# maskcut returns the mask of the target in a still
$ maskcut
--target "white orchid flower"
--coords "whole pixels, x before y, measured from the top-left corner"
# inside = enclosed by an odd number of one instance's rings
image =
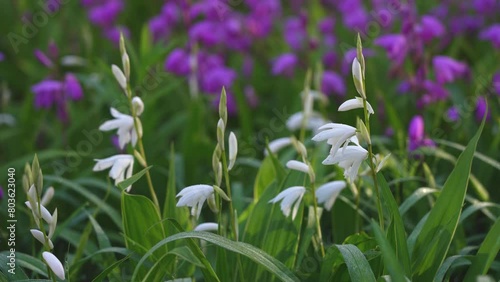
[[[326,120],[317,112],[312,112],[311,114],[307,115],[302,112],[297,112],[289,117],[286,123],[287,128],[291,131],[295,131],[301,128],[303,125],[304,120],[306,119],[305,129],[316,131],[318,127],[319,127],[324,124],[330,122]]]
[[[346,182],[341,180],[339,181],[334,181],[326,183],[317,188],[315,192],[317,200],[320,204],[324,203],[325,209],[328,211],[330,211],[336,199],[340,193],[346,186]]]
[[[198,185],[194,185],[186,187],[179,192],[175,197],[181,197],[178,202],[176,206],[179,207],[186,206],[191,207],[191,215],[196,217],[198,219],[200,215],[201,211],[203,205],[206,200],[211,201],[215,203],[214,193],[214,189],[211,185],[199,184]]]
[[[104,131],[108,131],[112,130],[117,129],[117,133],[119,141],[119,146],[122,150],[127,143],[132,142],[132,145],[135,147],[138,137],[137,133],[134,126],[134,121],[132,116],[120,113],[120,112],[113,108],[110,109],[111,114],[115,119],[104,122],[99,128],[99,130]]]
[[[52,271],[59,279],[64,280],[65,280],[65,273],[64,268],[62,264],[57,257],[52,254],[52,253],[46,251],[42,253],[42,256],[45,261]]]
[[[119,67],[113,64],[112,67],[112,72],[115,78],[121,87],[121,88],[125,90],[127,86],[127,80],[124,73],[123,72]]]
[[[356,145],[350,145],[345,147],[340,150],[334,155],[330,155],[322,162],[324,165],[328,165],[337,164],[344,169],[344,177],[352,182],[356,179],[359,168],[362,162],[368,156],[368,151],[361,147]]]
[[[284,215],[287,217],[291,214],[289,213],[292,212],[292,220],[294,220],[298,211],[302,198],[306,190],[304,186],[294,186],[285,190],[280,193],[274,198],[269,201],[269,203],[275,203],[282,200],[281,205],[281,209]],[[293,209],[292,207],[293,204]]]
[[[271,153],[275,154],[280,150],[285,147],[292,144],[292,139],[289,137],[282,137],[284,138],[279,138],[272,141],[268,144]],[[267,148],[264,152],[264,155],[267,156],[268,154]]]
[[[228,170],[231,170],[233,167],[235,163],[237,155],[238,150],[238,146],[237,139],[234,133],[232,132],[230,132],[229,139],[229,161]]]
[[[31,229],[30,231],[33,237],[38,241],[44,245],[45,245],[45,238],[44,233],[36,229]],[[47,238],[49,247],[51,249],[55,248],[54,247],[53,242],[49,239],[51,238]]]
[[[140,116],[143,113],[144,109],[144,104],[141,98],[136,96],[132,100],[132,104],[134,108],[136,116]]]
[[[322,141],[327,140],[328,144],[332,145],[330,153],[331,155],[335,155],[341,146],[347,146],[351,142],[358,143],[356,135],[356,128],[348,125],[337,123],[329,123],[322,126],[317,131],[321,131],[315,135],[311,140],[318,142]]]
[[[355,97],[354,99],[350,99],[346,101],[339,106],[338,111],[348,111],[354,109],[360,108],[364,108],[363,101],[364,100],[360,97]],[[370,114],[374,114],[374,111],[371,105],[370,105],[368,101],[366,101],[368,112]]]
[[[290,169],[299,171],[308,174],[310,169],[309,165],[306,164],[306,163],[295,160],[291,160],[287,162],[286,167]]]
[[[116,185],[126,179],[130,178],[133,172],[134,158],[132,155],[124,154],[120,154],[104,159],[95,159],[96,163],[92,171],[101,171],[110,168],[109,176],[115,180],[115,185]],[[125,188],[128,193],[131,187],[131,186]]]
[[[194,231],[210,231],[214,232],[218,231],[218,225],[217,223],[209,222],[207,223],[202,223],[198,225],[194,228]]]

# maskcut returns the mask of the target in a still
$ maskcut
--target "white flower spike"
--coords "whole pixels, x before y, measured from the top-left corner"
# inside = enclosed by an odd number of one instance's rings
[[[345,146],[352,142],[357,143],[356,132],[356,128],[348,125],[337,123],[329,123],[322,126],[317,131],[321,131],[313,137],[312,140],[318,142],[322,141],[327,140],[328,144],[332,145],[330,153],[331,155],[335,155],[341,146]]]
[[[308,165],[305,163],[299,161],[293,160],[291,160],[287,162],[286,166],[290,169],[300,171],[305,173],[308,174],[310,169],[309,165]]]
[[[280,150],[285,147],[292,144],[292,139],[289,137],[282,137],[284,138],[279,138],[272,141],[268,144],[271,153],[275,154]],[[267,148],[264,153],[265,156],[269,155],[268,154]]]
[[[338,111],[348,111],[354,109],[361,108],[365,107],[363,105],[363,99],[359,97],[355,97],[354,99],[349,99],[339,106]],[[371,105],[370,105],[367,100],[367,107],[369,114],[374,114],[374,111]]]
[[[125,90],[127,86],[127,80],[124,74],[121,69],[117,66],[113,64],[112,67],[112,71],[115,78],[121,87],[121,88]]]
[[[356,145],[351,145],[345,147],[334,155],[329,155],[322,163],[325,165],[337,164],[344,169],[344,177],[352,182],[356,179],[359,168],[362,162],[368,156],[368,151],[361,147]]]
[[[316,112],[312,112],[310,115],[306,115],[302,112],[298,112],[289,117],[286,123],[287,128],[291,131],[295,131],[301,128],[303,123],[304,119],[307,119],[305,125],[306,129],[315,131],[317,128],[324,124],[329,122],[330,121],[324,119],[320,114]]]
[[[197,220],[200,216],[201,210],[203,205],[206,200],[210,201],[215,202],[214,193],[214,189],[211,185],[197,184],[199,185],[194,185],[186,187],[179,192],[175,197],[181,197],[178,202],[176,206],[179,207],[186,206],[191,207],[191,215],[196,217]]]
[[[101,171],[110,168],[109,176],[115,180],[115,185],[116,185],[126,179],[130,178],[133,172],[134,158],[132,155],[124,154],[120,154],[104,159],[95,159],[96,163],[97,162],[93,168],[93,171]],[[130,191],[131,185],[125,189],[128,193]]]
[[[134,124],[133,117],[129,115],[123,114],[111,107],[110,113],[115,119],[104,122],[99,128],[99,130],[104,131],[108,131],[112,130],[117,129],[117,131],[119,142],[119,146],[122,150],[127,143],[132,142],[132,145],[135,147],[138,137],[138,135],[135,129]]]
[[[62,264],[57,257],[52,254],[52,253],[45,251],[42,255],[43,258],[52,271],[59,279],[64,280],[65,280],[65,273],[64,268]]]
[[[315,192],[318,203],[324,203],[325,209],[328,211],[330,211],[336,199],[340,193],[346,186],[346,182],[344,181],[333,181],[324,184],[317,188]]]
[[[194,231],[206,231],[217,232],[218,230],[218,224],[216,223],[209,222],[207,223],[202,223],[198,225],[194,228]]]
[[[232,132],[230,132],[229,139],[229,161],[228,170],[231,170],[233,167],[235,163],[237,155],[238,150],[238,146],[237,139],[234,133]]]
[[[287,217],[291,214],[289,213],[292,212],[292,220],[294,220],[298,211],[302,198],[306,190],[304,186],[294,186],[285,190],[280,193],[274,198],[269,201],[269,203],[275,203],[282,200],[281,205],[281,209],[284,215]],[[292,207],[293,204],[293,209]]]

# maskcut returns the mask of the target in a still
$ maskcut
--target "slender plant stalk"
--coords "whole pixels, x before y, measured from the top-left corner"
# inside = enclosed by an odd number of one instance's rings
[[[230,217],[232,229],[232,231],[235,241],[238,241],[236,230],[237,230],[236,225],[236,221],[234,215],[234,210],[232,202],[231,189],[230,183],[229,174],[227,167],[227,163],[225,150],[223,148],[222,151],[222,160],[225,182],[226,186],[227,194],[231,201],[229,201]]]
[[[323,258],[325,256],[325,252],[321,229],[319,216],[317,210],[318,210],[318,206],[317,201],[315,194],[315,184],[313,183],[311,183],[311,188],[313,195],[314,215],[316,220],[316,224],[319,241],[321,254]]]
[[[373,161],[374,154],[373,156],[372,146],[371,142],[368,142],[368,154],[369,164],[376,194],[377,200],[377,207],[380,227],[383,232],[384,228],[384,219],[381,202],[380,193],[377,180],[375,166],[375,165]],[[369,136],[370,134],[370,128],[369,115],[367,107],[367,103],[366,99],[363,99],[363,100],[365,123]]]

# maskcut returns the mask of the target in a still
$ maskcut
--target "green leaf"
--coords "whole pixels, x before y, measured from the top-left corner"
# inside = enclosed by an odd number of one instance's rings
[[[448,257],[439,268],[433,281],[444,281],[446,275],[450,269],[451,269],[458,264],[461,264],[466,263],[470,264],[470,258],[473,256],[467,255],[456,255],[454,256]]]
[[[147,167],[135,174],[121,182],[117,184],[117,187],[122,190],[123,190],[130,186],[141,178],[152,166],[148,166],[150,167]]]
[[[9,281],[16,281],[24,279],[28,279],[28,277],[25,273],[22,268],[18,267],[15,267],[15,272],[16,273],[12,274],[8,272],[11,268],[8,264],[10,262],[10,258],[6,257],[11,254],[10,253],[9,251],[4,251],[0,253],[0,274],[2,274],[6,275],[9,279]]]
[[[111,247],[111,244],[108,237],[99,224],[94,218],[93,216],[87,213],[87,214],[96,234],[97,240],[98,238],[99,248],[102,249]]]
[[[371,224],[375,237],[380,247],[384,264],[388,271],[391,277],[391,281],[406,281],[406,277],[405,277],[403,268],[401,266],[391,245],[384,235],[383,232],[375,221],[372,221]]]
[[[117,267],[130,258],[130,255],[127,256],[117,261],[116,261],[109,266],[105,269],[97,276],[91,281],[93,282],[98,282],[103,280]]]
[[[174,148],[174,146],[172,143],[171,147],[169,159],[169,168],[168,179],[164,204],[163,209],[163,218],[173,218],[185,229],[191,229],[191,223],[189,219],[190,214],[188,208],[180,208],[176,207],[176,196],[177,192],[176,185],[176,176],[177,172],[176,159]],[[167,223],[165,226],[166,234],[167,237],[176,233],[175,227]]]
[[[482,275],[486,274],[491,265],[498,253],[500,249],[500,219],[499,217],[486,236],[479,249],[477,253],[472,260],[472,264],[467,273],[465,277],[465,281],[474,281],[478,275]]]
[[[443,187],[442,191],[437,200],[416,240],[412,255],[413,265],[413,277],[414,281],[431,281],[445,258],[457,227],[466,194],[471,168],[475,150],[484,125],[484,120],[479,129],[458,159],[455,167],[449,176]]]
[[[123,227],[124,234],[127,248],[140,254],[143,254],[158,242],[165,237],[163,226],[157,210],[151,200],[141,195],[133,195],[123,192],[122,195],[122,205]]]
[[[439,190],[425,187],[421,187],[423,188],[419,188],[412,193],[409,197],[407,197],[405,201],[400,205],[399,210],[400,214],[403,215],[414,205],[421,199],[430,194],[437,193],[439,192]]]
[[[348,269],[351,281],[376,281],[374,275],[370,266],[363,253],[354,245],[349,244],[347,245],[335,245],[341,253],[345,263]]]
[[[380,172],[377,176],[377,181],[381,191],[381,199],[385,216],[389,218],[390,223],[387,230],[387,238],[395,252],[397,260],[402,266],[406,275],[410,277],[410,259],[407,244],[407,239],[402,218],[399,212],[398,206],[395,200],[383,175]]]
[[[279,261],[258,248],[246,243],[233,241],[218,235],[206,232],[191,231],[189,232],[182,232],[171,236],[164,239],[149,250],[143,257],[139,263],[140,266],[153,252],[170,242],[182,239],[191,239],[196,238],[201,239],[233,252],[237,253],[249,258],[265,268],[282,280],[285,281],[299,281],[287,267]]]

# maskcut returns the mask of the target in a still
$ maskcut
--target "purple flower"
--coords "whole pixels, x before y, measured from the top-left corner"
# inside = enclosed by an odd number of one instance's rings
[[[178,23],[180,19],[181,11],[174,1],[170,2],[166,2],[163,6],[161,11],[161,15],[163,16],[166,21],[165,21],[168,25],[172,25]]]
[[[449,97],[449,93],[448,90],[438,83],[436,83],[430,80],[425,80],[422,85],[423,89],[424,91],[425,89],[427,96],[428,94],[432,101],[436,101],[445,100]]]
[[[318,24],[318,28],[321,33],[324,34],[330,34],[334,33],[335,20],[332,18],[323,18]]]
[[[78,100],[82,98],[83,96],[83,91],[79,82],[75,75],[71,73],[67,73],[65,76],[64,89],[67,97],[71,98],[73,100]]]
[[[47,79],[40,82],[32,86],[31,90],[35,95],[35,106],[38,108],[50,108],[53,104],[62,100],[63,96],[63,83],[59,81]]]
[[[199,42],[205,46],[210,47],[216,45],[216,44],[224,41],[224,37],[222,31],[223,31],[220,25],[214,22],[204,21],[196,23],[190,28],[189,33],[189,37],[192,41]]]
[[[442,37],[445,33],[445,28],[441,22],[436,18],[432,16],[426,15],[421,18],[421,23],[417,28],[416,32],[424,42],[428,42],[435,38],[437,38]]]
[[[458,61],[452,58],[445,56],[435,56],[432,61],[433,66],[437,82],[441,84],[446,84],[444,83],[452,82],[459,77],[463,77],[468,74],[468,66],[464,63]]]
[[[408,94],[412,89],[412,85],[409,80],[404,80],[400,82],[397,87],[396,92],[400,94]]]
[[[53,63],[52,61],[45,53],[38,49],[37,48],[34,52],[34,54],[38,61],[43,65],[48,68],[52,68],[53,67]]]
[[[92,7],[89,12],[89,20],[95,25],[102,27],[108,28],[112,26],[115,22],[119,14],[123,9],[123,2],[116,0],[108,1],[101,5]]]
[[[286,53],[277,57],[273,60],[272,67],[272,74],[275,75],[283,75],[288,77],[292,77],[294,73],[294,70],[298,63],[298,59],[295,54],[290,53]]]
[[[223,87],[230,89],[233,83],[237,76],[236,72],[232,69],[225,67],[220,67],[209,72],[204,74],[201,84],[201,87],[203,91],[214,94],[220,93]]]
[[[497,73],[493,75],[492,81],[492,85],[495,92],[499,95],[500,95],[500,72],[497,72]]]
[[[446,113],[447,120],[454,122],[458,121],[460,118],[460,113],[456,106],[451,106],[447,111],[447,115]]]
[[[486,119],[486,120],[490,120],[491,119],[491,115],[485,98],[483,97],[478,97],[476,101],[476,103],[475,116],[477,121],[482,121],[482,120],[486,113],[487,114]]]
[[[345,85],[342,77],[336,73],[332,71],[324,71],[321,83],[321,90],[324,94],[329,95],[336,94],[339,96],[345,96],[346,91],[346,87]]]
[[[479,36],[479,38],[483,40],[487,40],[491,41],[491,42],[495,48],[500,49],[500,24],[494,24],[481,32]]]
[[[481,14],[488,14],[493,12],[494,11],[495,11],[497,5],[496,0],[474,0],[473,3],[473,5],[476,11]]]
[[[379,37],[375,39],[374,44],[379,46],[385,49],[389,58],[397,64],[401,64],[404,60],[406,56],[408,50],[408,46],[407,41],[405,36],[401,34],[388,34]]]
[[[45,5],[47,9],[50,13],[53,13],[59,10],[61,5],[60,1],[58,0],[47,0],[47,3],[46,1]]]
[[[4,187],[0,186],[0,200],[2,200],[4,196],[4,193],[3,188]]]
[[[128,29],[126,27],[122,26],[114,26],[104,30],[104,34],[106,38],[107,38],[112,42],[113,42],[115,46],[118,46],[119,44],[120,37],[120,33],[123,33],[123,35],[125,38],[129,38],[130,37],[130,33]]]
[[[0,62],[4,61],[5,57],[4,53],[2,52],[0,52]]]
[[[165,60],[164,69],[177,75],[182,76],[188,75],[190,72],[189,58],[189,54],[183,49],[177,48],[172,51]]]
[[[156,16],[149,20],[148,25],[151,34],[154,42],[155,41],[156,42],[162,38],[166,37],[169,33],[169,27],[166,22],[164,18],[160,15],[161,16]]]
[[[334,68],[335,65],[337,61],[337,56],[335,52],[333,51],[327,51],[323,56],[322,60],[325,67],[326,68],[330,68],[330,69]]]
[[[361,7],[358,8],[348,13],[343,14],[343,22],[346,27],[353,30],[365,30],[368,24],[369,20],[369,16],[367,12]]]
[[[483,16],[475,15],[461,15],[451,20],[451,25],[450,23],[452,34],[460,34],[465,32],[472,33],[476,32],[478,30],[483,26],[484,22],[484,18]]]
[[[424,126],[424,121],[422,116],[416,115],[411,119],[408,131],[409,142],[408,149],[411,153],[421,147],[431,147],[435,146],[433,141],[425,137]]]
[[[285,23],[284,28],[284,34],[285,40],[292,50],[298,51],[304,47],[304,43],[307,41],[307,37],[306,24],[305,20],[299,17],[289,18]]]
[[[352,70],[352,63],[354,59],[356,56],[357,52],[355,48],[353,48],[348,50],[344,53],[344,57],[343,57],[341,70],[343,75],[350,75]],[[373,56],[376,53],[371,49],[367,48],[363,48],[363,55],[365,58]]]
[[[261,39],[267,37],[271,31],[273,24],[272,18],[268,18],[266,17],[262,18],[260,17],[256,14],[250,14],[250,15],[246,17],[245,24],[246,27],[251,36]]]

